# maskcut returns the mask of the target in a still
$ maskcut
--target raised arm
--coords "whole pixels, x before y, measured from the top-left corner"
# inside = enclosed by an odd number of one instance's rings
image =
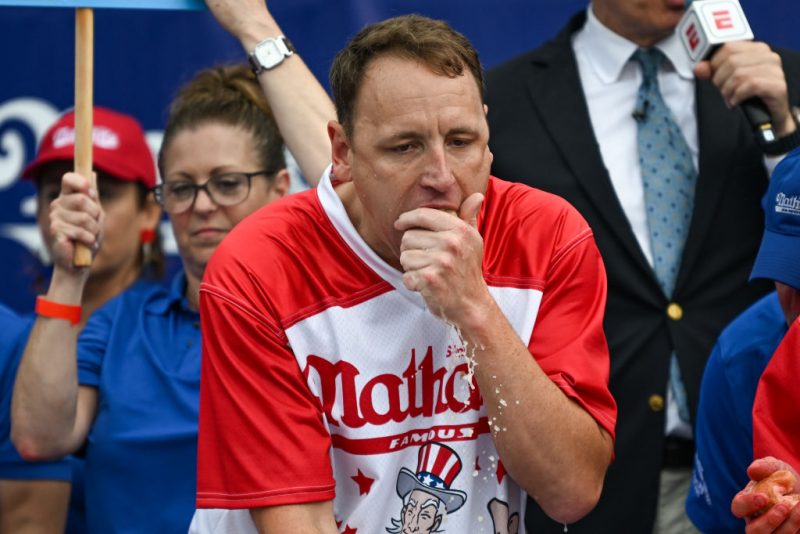
[[[97,389],[78,386],[76,350],[79,327],[66,320],[38,316],[30,336],[18,372],[12,400],[12,440],[22,456],[30,461],[57,458],[75,451],[83,444],[97,409]],[[90,189],[89,180],[76,174],[69,173],[64,176],[60,195],[51,206],[51,231],[54,237],[53,255],[55,264],[50,286],[45,298],[51,302],[65,305],[80,306],[84,286],[88,277],[88,268],[76,269],[71,265],[75,242],[79,242],[93,248],[98,244],[104,217],[95,191]]]
[[[265,95],[270,104],[282,135],[289,149],[296,159],[306,179],[313,185],[317,184],[324,170],[330,162],[331,155],[330,144],[327,133],[327,122],[335,118],[334,106],[326,92],[296,52],[273,69],[262,72],[258,78]],[[207,0],[208,6],[222,26],[240,41],[247,55],[263,40],[284,34],[262,0]]]

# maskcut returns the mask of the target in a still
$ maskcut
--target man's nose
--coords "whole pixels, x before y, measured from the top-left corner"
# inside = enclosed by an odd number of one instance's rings
[[[422,185],[441,191],[451,186],[455,182],[452,170],[445,147],[434,147],[428,150],[422,177]]]

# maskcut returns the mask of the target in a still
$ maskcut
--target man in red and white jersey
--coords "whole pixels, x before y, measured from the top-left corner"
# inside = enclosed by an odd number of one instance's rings
[[[596,505],[613,448],[616,407],[607,387],[610,360],[602,325],[606,294],[605,272],[589,226],[569,204],[553,195],[491,177],[481,68],[471,43],[444,23],[411,14],[365,27],[336,57],[330,75],[339,120],[328,124],[333,160],[317,188],[276,202],[242,222],[219,246],[206,271],[201,296],[203,338],[197,510],[192,532],[338,533],[423,532],[525,532],[520,522],[528,493],[555,519],[566,524],[578,520]],[[280,64],[261,75],[280,75]],[[257,33],[257,22],[242,32]]]

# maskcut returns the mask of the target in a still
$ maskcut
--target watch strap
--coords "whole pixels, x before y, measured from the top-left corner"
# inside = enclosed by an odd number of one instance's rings
[[[780,156],[789,153],[800,145],[800,108],[792,107],[792,115],[797,128],[794,132],[768,143],[762,143],[761,146],[763,153],[768,156]]]

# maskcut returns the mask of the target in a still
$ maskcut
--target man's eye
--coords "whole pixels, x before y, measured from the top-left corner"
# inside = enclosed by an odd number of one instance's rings
[[[395,146],[393,150],[394,150],[394,152],[402,154],[402,153],[406,153],[410,152],[413,148],[413,144],[407,143],[409,144],[404,144]]]

